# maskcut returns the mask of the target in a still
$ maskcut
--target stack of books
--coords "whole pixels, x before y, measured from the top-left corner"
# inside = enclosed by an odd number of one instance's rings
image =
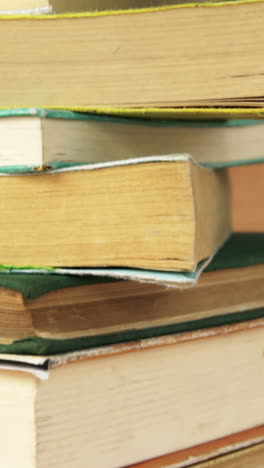
[[[257,0],[173,5],[177,1],[122,0],[0,0],[0,33],[4,45],[0,59],[0,203],[1,207],[0,256],[0,389],[1,439],[0,466],[11,468],[112,468],[211,467],[224,468],[247,467],[262,468],[264,463],[264,383],[263,360],[264,326],[264,244],[262,204],[242,208],[254,193],[254,182],[248,185],[251,170],[261,175],[264,148],[263,115],[264,2]],[[232,233],[232,222],[241,232]]]

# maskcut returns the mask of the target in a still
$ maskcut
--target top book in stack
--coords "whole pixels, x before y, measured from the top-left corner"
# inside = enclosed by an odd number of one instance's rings
[[[189,5],[173,5],[129,10],[97,11],[56,15],[30,16],[2,15],[0,22],[0,39],[5,45],[1,54],[0,99],[1,107],[43,107],[90,108],[137,107],[232,106],[263,106],[264,86],[262,63],[264,56],[264,32],[263,27],[264,1],[252,0],[215,3],[205,3]]]

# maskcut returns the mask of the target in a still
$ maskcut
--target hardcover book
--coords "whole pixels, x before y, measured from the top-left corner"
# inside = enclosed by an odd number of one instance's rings
[[[263,149],[264,145],[264,120],[220,120],[216,121],[160,120],[155,119],[110,117],[69,111],[53,111],[45,109],[30,109],[9,109],[0,111],[0,138],[1,142],[0,167],[16,170],[29,170],[33,167],[49,166],[53,167],[58,163],[94,163],[145,157],[161,154],[175,154],[186,153],[191,155],[198,163],[211,167],[222,167],[264,161]]]
[[[129,465],[201,444],[258,426],[263,423],[263,388],[264,384],[263,357],[264,319],[235,325],[214,328],[188,333],[93,349],[79,353],[46,357],[1,355],[0,383],[1,437],[0,463],[2,467],[48,468],[56,461],[57,468],[83,468],[84,464],[96,468],[110,468]]]
[[[264,235],[235,235],[225,245],[216,256],[201,277],[196,286],[179,290],[171,287],[131,281],[124,281],[87,275],[83,276],[49,274],[1,272],[0,277],[0,352],[8,353],[47,354],[55,351],[60,352],[110,344],[154,336],[184,332],[216,326],[221,326],[264,317],[264,294],[263,290],[264,272]]]

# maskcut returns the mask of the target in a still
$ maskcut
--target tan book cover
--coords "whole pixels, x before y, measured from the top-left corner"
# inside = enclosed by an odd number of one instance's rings
[[[243,232],[264,232],[264,215],[263,211],[264,195],[264,164],[256,164],[230,168],[230,176],[232,191],[232,226],[234,231]]]

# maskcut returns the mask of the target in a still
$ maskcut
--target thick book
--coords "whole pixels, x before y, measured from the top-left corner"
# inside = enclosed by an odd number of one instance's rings
[[[225,245],[207,268],[196,285],[191,288],[178,289],[133,281],[123,281],[86,275],[82,277],[68,275],[9,273],[0,273],[0,352],[38,354],[47,354],[57,346],[56,352],[67,351],[67,346],[71,349],[79,349],[144,338],[230,324],[264,317],[264,292],[262,287],[264,278],[264,235],[235,235]]]
[[[264,55],[264,32],[261,19],[264,13],[264,1],[249,1],[203,2],[197,9],[196,4],[154,7],[143,9],[67,14],[63,15],[21,16],[2,15],[0,21],[0,39],[5,45],[0,61],[0,99],[1,107],[72,107],[76,108],[103,107],[182,107],[220,106],[239,107],[263,107],[264,85],[262,73],[262,63]]]
[[[0,381],[1,425],[0,433],[1,439],[0,464],[4,467],[46,468],[51,466],[55,459],[57,468],[70,468],[88,466],[95,468],[110,468],[126,466],[233,434],[263,424],[263,388],[264,384],[263,361],[264,320],[254,320],[246,323],[136,342],[93,349],[80,353],[44,357],[16,356],[6,355],[1,357]]]
[[[12,166],[17,170],[28,170],[32,167],[51,166],[61,162],[68,163],[91,163],[112,161],[130,158],[146,157],[161,154],[173,154],[186,153],[191,155],[198,163],[212,167],[230,166],[263,161],[264,131],[264,120],[222,120],[218,121],[159,120],[140,118],[121,118],[75,112],[30,108],[32,109],[14,109],[0,110],[0,137],[1,143],[0,164],[1,168]]]
[[[199,167],[187,155],[134,159],[103,164],[85,165],[42,172],[35,171],[29,174],[0,174],[1,209],[4,214],[4,227],[0,233],[0,264],[24,266],[105,267],[129,267],[158,270],[178,270],[195,271],[199,262],[211,256],[221,245],[227,237],[230,229],[229,190],[227,172]]]
[[[196,447],[164,456],[145,462],[133,465],[129,468],[184,468],[194,466],[197,468],[263,468],[264,453],[263,432],[263,425],[261,427],[228,437]],[[248,439],[243,439],[248,436]]]

